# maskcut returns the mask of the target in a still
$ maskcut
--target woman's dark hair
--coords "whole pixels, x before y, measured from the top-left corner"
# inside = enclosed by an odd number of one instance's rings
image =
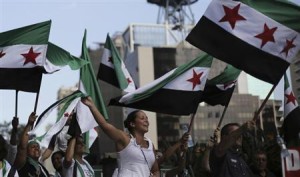
[[[134,111],[129,114],[128,115],[125,121],[124,122],[124,127],[128,129],[130,133],[132,130],[132,125],[131,127],[130,123],[134,122],[136,117],[137,117],[137,113],[141,110],[136,110]]]
[[[1,161],[6,158],[8,151],[6,145],[7,142],[6,141],[3,137],[4,136],[0,135],[0,159]]]
[[[62,155],[60,156],[63,157],[65,156],[65,153],[63,151],[59,150],[59,151],[54,152],[51,157],[52,164],[54,162],[54,158],[56,154]]]

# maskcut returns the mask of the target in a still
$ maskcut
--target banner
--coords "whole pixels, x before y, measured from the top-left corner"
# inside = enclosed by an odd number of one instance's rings
[[[282,165],[283,177],[300,177],[300,147],[296,147],[292,148],[289,148],[288,150],[290,154],[288,157],[282,158]]]

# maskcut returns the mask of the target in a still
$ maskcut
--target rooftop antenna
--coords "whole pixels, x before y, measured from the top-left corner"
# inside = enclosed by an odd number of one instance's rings
[[[199,0],[147,0],[148,3],[155,4],[159,6],[159,10],[157,19],[157,23],[160,24],[166,24],[172,26],[172,30],[183,30],[185,25],[194,25],[195,23],[194,16],[191,9],[191,5],[198,1]]]

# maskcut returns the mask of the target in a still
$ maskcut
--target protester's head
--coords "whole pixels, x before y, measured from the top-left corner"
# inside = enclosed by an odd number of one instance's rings
[[[63,151],[57,151],[53,153],[51,157],[51,159],[53,166],[55,170],[60,171],[62,170],[62,159],[64,156],[65,155]]]
[[[84,154],[86,149],[85,150],[85,145],[84,140],[82,136],[77,136],[76,139],[76,141],[74,153],[79,155],[83,155]]]
[[[131,134],[135,134],[133,133],[137,131],[144,133],[148,132],[148,130],[149,124],[147,115],[142,111],[141,110],[137,110],[135,111],[134,111],[129,114],[124,122],[124,125],[128,130]]]
[[[236,123],[229,123],[225,125],[224,125],[222,129],[221,130],[221,139],[225,137],[226,136],[227,136],[232,132],[240,128],[240,124]],[[238,138],[235,144],[238,146],[241,146],[242,144],[242,136],[239,137],[241,138]]]
[[[6,158],[8,152],[6,144],[6,140],[4,139],[2,135],[0,135],[0,161],[1,161]]]
[[[254,155],[253,160],[254,170],[259,171],[257,172],[265,171],[267,168],[267,156],[266,152],[262,150],[259,150],[255,152]]]
[[[28,142],[27,149],[27,156],[35,160],[38,160],[41,154],[40,146],[38,142],[35,140],[31,140]]]

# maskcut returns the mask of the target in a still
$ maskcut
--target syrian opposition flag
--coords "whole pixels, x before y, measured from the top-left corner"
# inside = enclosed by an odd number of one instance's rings
[[[135,90],[136,88],[135,84],[127,69],[116,48],[113,42],[109,36],[110,35],[107,35],[101,62],[99,67],[98,76],[97,76],[99,79],[104,81],[117,87],[126,92],[130,92]]]
[[[285,83],[284,90],[285,88],[284,95],[284,119],[282,127],[283,128],[284,138],[287,144],[294,140],[299,140],[300,126],[300,109],[295,96],[290,85],[288,80],[286,76],[285,77]]]
[[[36,123],[34,127],[28,134],[33,135],[31,134],[36,134],[39,128],[48,117],[50,113],[54,110],[58,108],[58,106],[63,105],[63,106],[59,113],[58,114],[58,119],[57,119],[55,124],[43,135],[39,138],[39,142],[40,140],[43,147],[48,147],[51,141],[51,139],[61,131],[65,125],[69,117],[76,106],[82,97],[85,96],[81,91],[75,91],[75,92],[68,96],[61,99],[54,103],[45,110],[37,119]]]
[[[296,31],[300,32],[300,22],[299,24],[300,18],[300,6],[288,0],[271,0],[273,1],[267,0],[238,0],[241,2],[253,8],[267,16],[280,23]]]
[[[227,65],[227,66],[221,74],[213,78],[214,79],[207,80],[202,98],[202,101],[212,106],[220,104],[220,105],[227,106],[229,103],[235,87],[237,80],[238,77],[241,71],[241,70],[237,69],[231,65]]]
[[[243,70],[249,74],[257,78],[272,84],[277,84],[296,55],[299,51],[300,45],[300,37],[299,33],[277,22],[244,4],[239,2],[228,0],[212,0],[206,11],[197,24],[186,38],[188,42],[211,55],[214,57],[232,65],[237,68]]]
[[[97,138],[98,136],[98,131],[96,130],[96,126],[95,128],[91,129],[83,134],[83,137],[84,143],[86,147],[86,153],[87,153],[91,152],[89,150]]]
[[[110,105],[122,106],[127,107],[134,108],[156,112],[161,113],[177,115],[188,115],[196,112],[201,99],[202,94],[207,78],[212,62],[212,57],[206,54],[205,54],[198,57],[190,62],[176,68],[167,73],[161,77],[146,85],[141,87],[134,91],[126,94],[122,97],[113,99],[110,101]]]
[[[56,45],[50,42],[48,44],[48,49],[46,55],[46,61],[44,67],[47,73],[52,73],[59,70],[68,65],[72,70],[77,70],[81,68],[84,65],[88,63],[88,61],[81,59],[72,55],[67,51]]]
[[[47,48],[48,40],[50,31],[51,21],[46,21],[12,30],[0,33],[0,89],[11,89],[24,91],[29,92],[38,92],[40,88],[42,76],[44,69],[43,67],[45,63]]]
[[[90,62],[90,60],[86,44],[86,31],[85,31],[82,43],[82,51],[81,58],[84,59],[90,63],[84,66],[80,69],[80,78],[79,89],[84,93],[90,96],[93,100],[99,111],[106,119],[108,119],[108,115],[106,109],[100,90],[94,71]],[[82,133],[86,132],[92,129],[98,125],[93,116],[89,108],[81,102],[77,105],[77,119],[81,132]]]

